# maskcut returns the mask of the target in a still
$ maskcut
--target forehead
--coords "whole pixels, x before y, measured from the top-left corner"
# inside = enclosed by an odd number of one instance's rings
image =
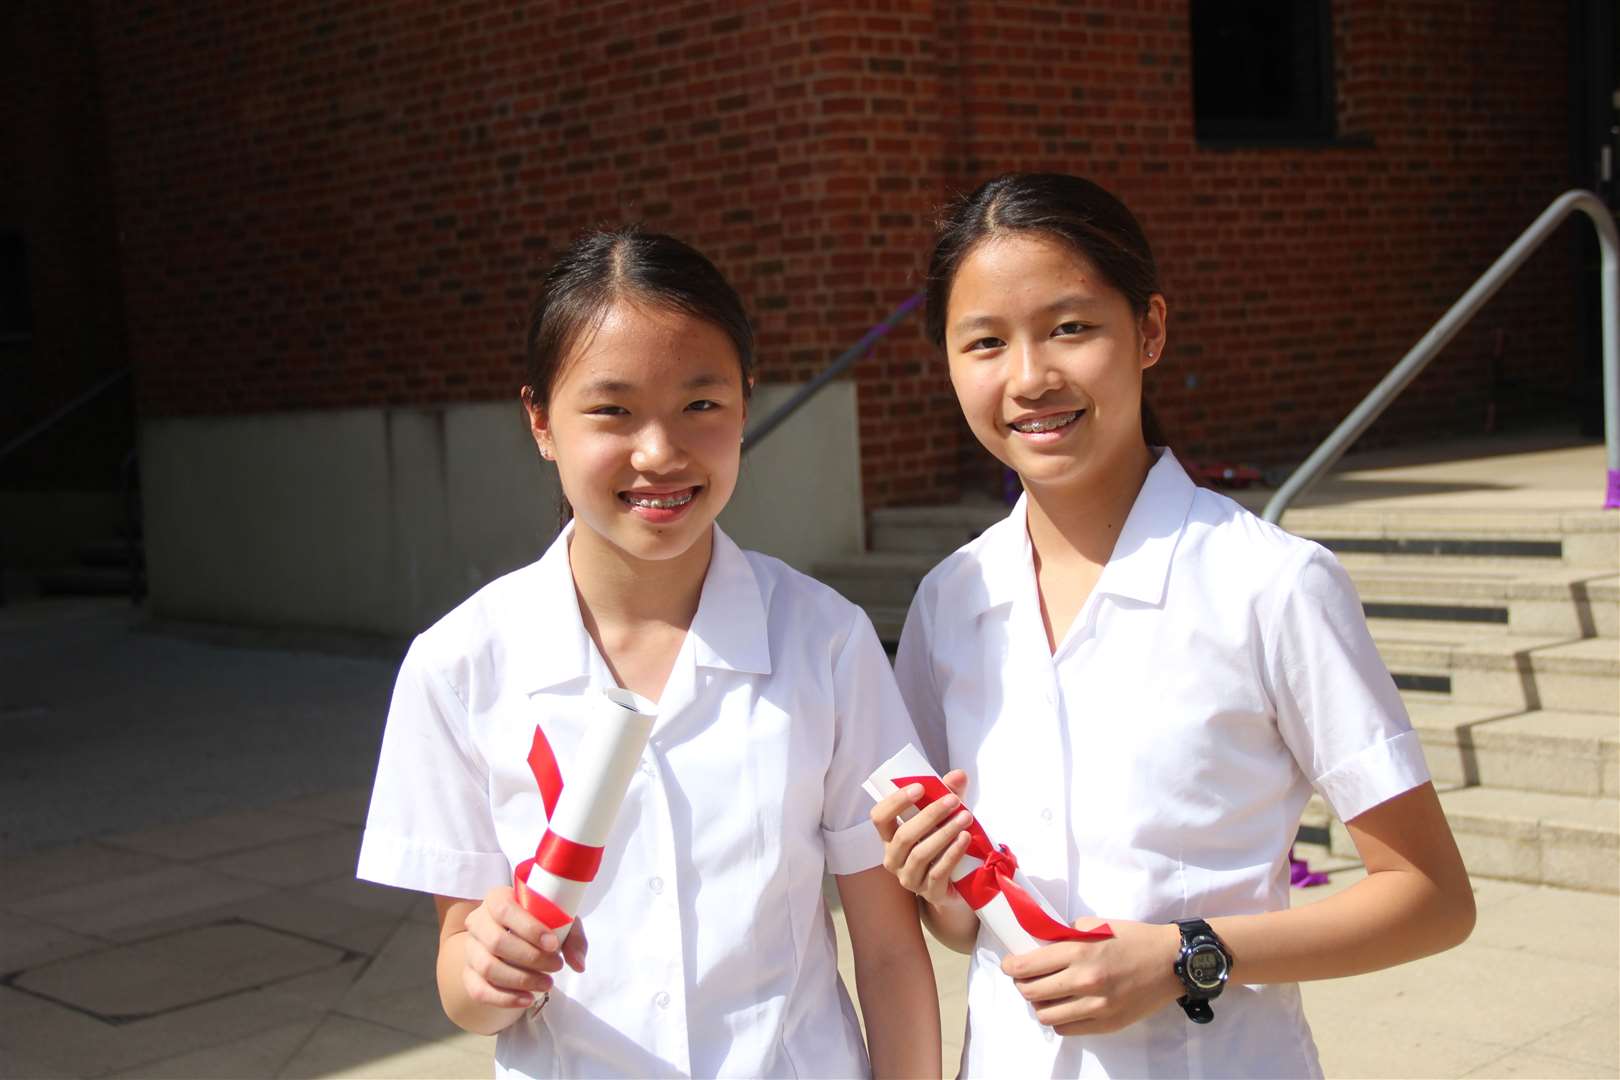
[[[953,280],[948,305],[948,318],[963,314],[999,311],[1043,304],[1053,296],[1072,295],[1101,298],[1118,295],[1086,256],[1058,240],[1037,234],[1018,234],[988,238],[974,247],[962,261]]]
[[[635,386],[679,386],[696,378],[720,376],[741,384],[741,362],[731,338],[715,324],[684,312],[619,298],[606,311],[597,325],[572,344],[560,367],[554,393],[566,393],[569,388],[603,380]]]

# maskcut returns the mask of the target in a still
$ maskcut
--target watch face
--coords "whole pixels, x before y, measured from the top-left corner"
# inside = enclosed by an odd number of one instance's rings
[[[1187,976],[1193,985],[1200,989],[1211,990],[1221,986],[1227,971],[1227,964],[1224,956],[1218,947],[1209,943],[1201,943],[1193,947],[1188,956],[1185,965]]]

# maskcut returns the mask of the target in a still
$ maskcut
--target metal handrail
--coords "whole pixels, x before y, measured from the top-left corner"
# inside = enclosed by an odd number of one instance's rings
[[[131,368],[126,366],[100,380],[88,389],[41,421],[0,447],[0,462],[59,424],[69,416],[95,399],[131,374]]]
[[[821,372],[792,395],[788,400],[746,432],[741,449],[745,454],[755,446],[824,388],[830,382],[852,366],[881,338],[916,310],[923,303],[925,292],[919,291],[909,297],[881,321],[868,330],[857,342],[838,356]]]
[[[1275,524],[1294,500],[1309,490],[1404,389],[1571,213],[1582,212],[1591,220],[1597,232],[1601,250],[1602,367],[1607,471],[1605,510],[1620,507],[1620,246],[1615,221],[1604,203],[1590,191],[1575,189],[1557,197],[1356,407],[1281,486],[1264,508],[1263,519]]]

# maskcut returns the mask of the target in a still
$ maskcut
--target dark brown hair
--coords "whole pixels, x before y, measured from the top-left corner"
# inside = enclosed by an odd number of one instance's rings
[[[953,282],[963,260],[982,242],[993,237],[1034,233],[1051,237],[1086,258],[1112,287],[1122,294],[1139,317],[1147,312],[1151,297],[1160,291],[1157,266],[1149,242],[1137,219],[1119,199],[1095,183],[1079,177],[1054,173],[1009,173],[990,180],[971,193],[950,203],[940,217],[926,283],[925,332],[936,347],[944,347],[946,311]],[[1144,397],[1141,422],[1147,443],[1166,445],[1163,432]]]
[[[724,332],[736,349],[741,367],[743,394],[749,395],[755,364],[753,331],[738,294],[713,264],[694,248],[669,235],[643,231],[637,225],[592,232],[578,238],[549,270],[531,310],[526,340],[527,379],[535,405],[547,405],[562,363],[571,347],[600,323],[615,300],[628,298],[702,319]]]

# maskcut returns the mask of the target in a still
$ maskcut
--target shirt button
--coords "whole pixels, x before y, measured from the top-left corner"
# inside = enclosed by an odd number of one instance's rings
[[[1045,808],[1041,811],[1041,815],[1042,820],[1049,823],[1053,818],[1053,811],[1049,808]]]
[[[661,1009],[667,1008],[670,1003],[670,996],[667,992],[661,991],[654,996],[653,1000],[656,1006]]]
[[[656,771],[653,765],[650,761],[644,761],[639,765],[639,770],[645,775],[649,777],[654,777]]]
[[[660,894],[663,890],[664,884],[661,877],[655,876],[649,880],[649,887],[653,893]]]

